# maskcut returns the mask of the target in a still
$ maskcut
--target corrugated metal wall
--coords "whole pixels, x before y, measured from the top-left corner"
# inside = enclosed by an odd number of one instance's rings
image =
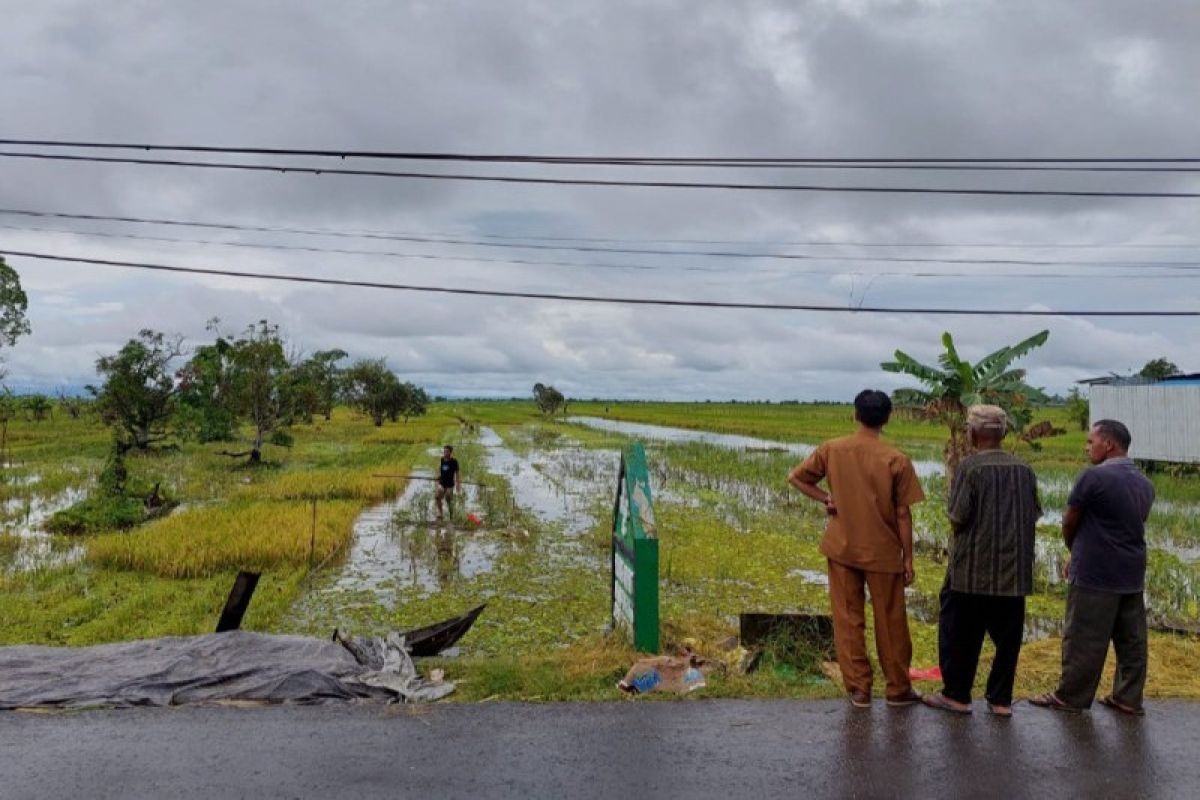
[[[1147,385],[1115,386],[1095,385],[1090,390],[1090,413],[1092,422],[1107,418],[1121,421],[1129,428],[1132,438],[1130,456],[1137,459],[1177,462],[1200,463],[1200,386],[1151,384]]]

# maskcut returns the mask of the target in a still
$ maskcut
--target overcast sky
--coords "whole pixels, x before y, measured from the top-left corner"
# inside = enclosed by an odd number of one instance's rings
[[[685,156],[866,157],[1197,157],[1200,125],[1195,99],[1200,70],[1200,12],[1194,2],[888,1],[676,2],[247,2],[187,3],[0,0],[0,137],[416,151]],[[1200,371],[1200,321],[954,317],[618,307],[316,287],[55,264],[13,257],[27,294],[33,333],[5,352],[9,385],[53,388],[90,382],[95,361],[147,326],[201,341],[213,316],[231,333],[262,317],[277,322],[300,351],[340,347],[357,357],[384,357],[401,376],[443,394],[514,396],[541,380],[579,397],[845,399],[864,386],[892,389],[904,381],[877,368],[897,348],[931,361],[947,328],[970,359],[1049,327],[1050,343],[1025,361],[1032,383],[1060,392],[1080,378],[1135,369],[1157,356]],[[488,239],[490,235],[621,239],[732,241],[743,251],[862,257],[869,255],[1121,262],[1200,261],[1197,200],[1016,198],[533,186],[58,163],[0,158],[0,208]],[[1125,267],[1106,279],[1013,277],[1009,272],[1103,272],[1088,266],[1018,267],[620,254],[380,241],[29,219],[0,214],[0,225],[438,255],[438,260],[144,241],[0,228],[0,249],[443,286],[805,304],[1186,310],[1200,308],[1200,271],[1158,279]],[[605,172],[575,166],[555,175],[840,184],[1198,191],[1200,178],[1186,175],[956,174],[878,172]],[[937,249],[780,245],[814,240],[954,244]],[[544,168],[421,165],[423,169],[542,175]],[[479,258],[569,262],[574,266],[480,262]],[[878,273],[976,272],[930,279]],[[1030,248],[1035,244],[1107,244],[1093,249]],[[645,248],[712,249],[712,245],[634,245]],[[1130,244],[1180,245],[1172,249],[1120,248]]]

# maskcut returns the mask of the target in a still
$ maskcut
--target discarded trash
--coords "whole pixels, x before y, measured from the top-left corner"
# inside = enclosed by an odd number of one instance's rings
[[[686,637],[679,641],[679,645],[682,649],[681,654],[686,656],[691,655],[697,656],[717,667],[736,674],[745,674],[757,661],[762,653],[740,646],[736,636],[730,636],[714,644],[696,637]]]
[[[931,667],[921,668],[910,667],[909,672],[909,676],[911,680],[928,681],[942,680],[942,672],[939,665]]]
[[[685,694],[706,686],[706,672],[711,669],[711,663],[693,653],[680,656],[662,656],[643,658],[635,662],[626,675],[616,686],[622,691],[631,694],[644,694],[656,691],[673,692],[679,694]]]
[[[352,654],[357,662],[371,671],[358,676],[357,680],[365,685],[390,690],[406,702],[430,702],[438,700],[453,692],[456,688],[454,684],[443,680],[444,673],[426,680],[420,677],[411,658],[403,634],[392,633],[384,637],[363,637],[345,638],[335,633],[336,640]]]
[[[843,677],[839,666],[836,662],[830,661],[823,661],[820,666],[821,672],[832,682],[839,685],[843,683]]]
[[[466,516],[467,522],[473,527],[480,527],[483,523],[482,517],[473,512],[469,512]]]

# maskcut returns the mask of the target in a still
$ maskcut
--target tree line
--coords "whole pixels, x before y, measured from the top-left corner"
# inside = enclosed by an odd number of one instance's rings
[[[338,365],[349,356],[343,349],[322,350],[303,358],[291,352],[277,325],[262,319],[236,336],[221,334],[218,319],[208,325],[215,339],[186,352],[183,338],[144,328],[116,353],[100,357],[95,364],[100,383],[86,387],[102,419],[114,428],[118,441],[128,448],[145,450],[174,437],[202,442],[236,441],[243,425],[252,431],[245,451],[224,454],[260,463],[264,445],[291,446],[287,429],[296,424],[311,424],[318,415],[330,420],[334,406],[342,402],[369,416],[376,426],[425,414],[430,400],[423,388],[399,380],[382,359],[361,359],[344,368]]]

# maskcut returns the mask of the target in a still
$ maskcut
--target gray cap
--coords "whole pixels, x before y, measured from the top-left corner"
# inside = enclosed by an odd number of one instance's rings
[[[996,432],[1003,436],[1007,429],[1008,416],[1004,409],[994,405],[973,405],[967,410],[967,423],[970,428],[979,431]]]

